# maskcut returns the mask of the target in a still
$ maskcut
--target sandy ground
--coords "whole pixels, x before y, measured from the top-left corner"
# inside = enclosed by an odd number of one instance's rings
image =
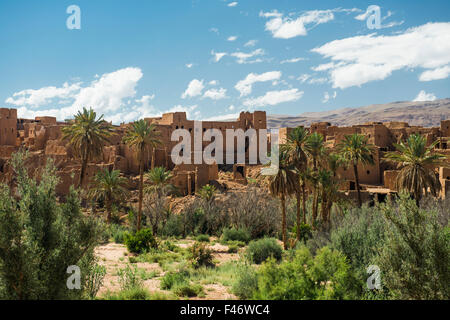
[[[119,280],[117,273],[120,269],[124,269],[129,262],[129,257],[132,256],[127,250],[125,246],[121,244],[110,243],[105,245],[97,247],[95,251],[99,260],[99,264],[106,267],[107,273],[104,279],[104,282],[97,296],[101,296],[108,291],[120,291]],[[228,288],[221,284],[217,283],[213,284],[208,284],[204,285],[205,297],[200,298],[196,297],[191,299],[200,300],[208,300],[225,299],[223,300],[237,299],[237,297],[230,293]],[[144,263],[141,262],[133,264],[140,269],[150,272],[154,271],[160,274],[156,277],[144,281],[144,287],[153,292],[157,291],[168,292],[160,289],[160,277],[164,275],[164,272],[158,263]],[[231,254],[227,253],[228,247],[217,243],[208,247],[213,251],[213,256],[218,265],[230,261],[239,260],[239,254]],[[190,246],[195,242],[192,240],[183,240],[178,246],[185,248]]]

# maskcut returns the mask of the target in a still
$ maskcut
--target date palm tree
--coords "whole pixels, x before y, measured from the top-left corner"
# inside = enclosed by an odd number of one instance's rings
[[[342,159],[353,168],[354,177],[357,191],[358,202],[358,206],[361,207],[362,203],[359,182],[359,178],[357,168],[358,164],[369,165],[374,164],[373,154],[376,147],[368,142],[368,138],[364,135],[355,133],[351,135],[345,135],[343,141],[336,146]]]
[[[287,248],[286,216],[286,201],[289,196],[296,193],[298,189],[298,177],[293,166],[289,161],[288,154],[285,148],[280,148],[279,163],[279,168],[276,174],[269,176],[269,190],[272,195],[279,198],[281,202],[282,216],[282,237],[285,251]]]
[[[324,140],[323,135],[315,132],[309,135],[305,144],[305,149],[312,163],[313,170],[309,176],[311,183],[312,181],[313,191],[312,218],[312,225],[314,228],[314,224],[317,217],[318,209],[318,204],[319,192],[317,183],[318,167],[318,163],[321,157],[323,157],[325,153]]]
[[[91,183],[91,188],[89,191],[89,197],[97,201],[103,201],[106,209],[107,215],[107,221],[110,222],[111,220],[111,213],[112,205],[116,203],[125,199],[129,193],[127,188],[128,180],[124,177],[120,176],[120,170],[115,170],[109,171],[107,168],[98,172]]]
[[[172,171],[167,170],[163,167],[155,167],[147,172],[146,175],[147,181],[149,185],[145,187],[144,191],[145,193],[156,192],[160,196],[167,193],[176,191],[176,187],[169,182],[173,177]]]
[[[413,134],[407,139],[406,143],[402,142],[394,145],[398,151],[387,152],[384,159],[390,162],[396,163],[401,170],[397,176],[396,185],[397,189],[406,191],[413,195],[418,205],[423,194],[427,194],[428,189],[433,196],[437,196],[441,187],[440,182],[435,173],[434,168],[441,165],[445,165],[446,156],[438,153],[433,153],[433,149],[439,141],[436,141],[426,148],[426,138],[419,134]]]
[[[63,139],[68,140],[69,144],[73,149],[76,156],[80,158],[81,162],[81,166],[79,182],[79,186],[82,187],[85,177],[88,162],[101,154],[103,145],[107,142],[109,137],[113,134],[113,127],[103,119],[103,115],[97,118],[96,112],[91,107],[89,110],[83,107],[83,110],[78,112],[72,124],[62,128]]]
[[[298,182],[301,187],[297,188],[296,197],[297,202],[296,205],[297,240],[300,241],[301,234],[300,233],[300,222],[301,218],[300,209],[300,199],[302,198],[303,219],[303,223],[306,223],[306,215],[305,180],[303,174],[305,172],[307,165],[307,156],[305,150],[305,144],[308,138],[308,131],[304,127],[300,127],[295,128],[289,133],[287,138],[286,145],[287,154],[291,162],[295,168],[299,178]]]
[[[139,199],[138,206],[137,229],[139,232],[141,225],[142,213],[143,191],[144,163],[144,155],[146,150],[151,147],[153,151],[156,147],[162,143],[160,139],[160,132],[156,130],[155,124],[149,124],[146,120],[141,119],[132,123],[126,132],[123,138],[123,142],[135,150],[137,154],[139,165],[139,173],[140,177],[139,184]]]

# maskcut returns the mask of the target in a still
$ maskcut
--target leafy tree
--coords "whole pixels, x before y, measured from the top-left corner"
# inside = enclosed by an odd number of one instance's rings
[[[433,153],[433,149],[439,141],[436,141],[426,148],[426,138],[418,134],[413,134],[407,139],[406,143],[395,144],[397,151],[393,152],[388,152],[385,156],[386,160],[397,164],[401,169],[397,177],[396,183],[396,187],[400,190],[406,191],[413,195],[418,204],[423,194],[427,195],[428,189],[435,198],[439,193],[441,186],[440,182],[434,170],[434,168],[440,165],[445,165],[446,156],[437,153]]]
[[[131,124],[123,138],[124,143],[135,149],[137,153],[139,162],[139,172],[140,176],[139,189],[139,198],[137,222],[137,230],[140,230],[141,224],[142,213],[143,191],[144,163],[144,155],[146,150],[151,147],[153,154],[156,147],[161,144],[160,136],[160,132],[156,130],[156,124],[149,124],[146,120],[141,119]]]
[[[450,236],[449,227],[442,226],[435,209],[427,210],[419,208],[407,193],[401,193],[397,203],[382,204],[382,208],[387,228],[385,245],[381,248],[378,258],[374,262],[379,266],[382,273],[382,282],[396,298],[417,300],[426,299],[450,299],[450,293],[449,285],[450,281]]]
[[[82,187],[85,177],[88,162],[101,154],[103,145],[108,142],[108,138],[112,135],[113,129],[110,124],[103,120],[103,115],[97,118],[96,112],[91,107],[89,110],[83,107],[83,111],[78,112],[72,124],[62,128],[63,138],[68,140],[75,153],[81,160],[81,168],[79,182],[79,186]]]
[[[124,200],[129,193],[127,189],[128,181],[125,177],[120,177],[120,170],[115,170],[109,171],[107,168],[98,172],[91,183],[91,188],[89,191],[89,197],[97,201],[104,201],[107,213],[107,221],[110,222],[111,218],[112,205],[116,203]]]
[[[289,134],[287,138],[286,146],[292,163],[296,169],[299,178],[301,187],[297,189],[296,196],[297,203],[296,212],[296,222],[297,226],[300,226],[300,198],[302,198],[303,219],[303,223],[306,223],[306,203],[305,184],[306,182],[303,174],[305,173],[307,165],[307,156],[305,150],[305,144],[308,138],[308,131],[303,127],[297,127],[292,130]],[[297,228],[296,234],[298,242],[300,239],[300,228]]]
[[[351,165],[353,169],[358,199],[358,206],[361,207],[362,203],[357,167],[359,163],[365,165],[370,164],[374,164],[373,155],[375,146],[368,142],[368,138],[364,135],[354,133],[356,134],[346,135],[341,143],[337,147],[342,158],[344,160],[350,165]]]
[[[281,202],[282,216],[282,237],[284,245],[284,249],[287,249],[286,215],[286,199],[291,195],[296,193],[298,189],[298,177],[294,170],[293,166],[289,162],[288,154],[284,148],[280,148],[279,163],[279,168],[276,174],[269,176],[269,190],[272,195],[279,198]]]
[[[3,286],[0,296],[6,299],[66,299],[86,297],[91,291],[86,284],[89,280],[91,271],[95,265],[94,248],[99,242],[100,236],[103,231],[98,221],[83,215],[80,209],[79,195],[72,187],[66,199],[66,203],[57,201],[55,190],[56,186],[59,182],[53,162],[49,159],[38,184],[35,179],[28,176],[24,163],[27,154],[20,152],[13,155],[11,162],[17,178],[17,192],[18,200],[13,198],[9,189],[6,185],[0,185],[0,282]],[[72,265],[79,266],[81,273],[81,290],[69,290],[67,286],[68,275],[65,271]]]

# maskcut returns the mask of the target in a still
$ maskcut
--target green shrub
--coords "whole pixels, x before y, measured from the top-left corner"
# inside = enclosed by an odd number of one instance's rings
[[[170,290],[177,285],[182,285],[188,283],[190,274],[188,270],[183,269],[176,272],[167,272],[161,279],[160,287],[164,290]]]
[[[125,227],[115,224],[110,224],[109,229],[110,236],[112,237],[115,243],[122,244],[124,243],[125,237],[126,232],[127,232]]]
[[[278,264],[273,258],[268,259],[258,270],[258,288],[253,291],[252,298],[264,300],[293,300],[316,299],[354,299],[358,297],[359,291],[359,283],[354,276],[351,268],[343,254],[338,251],[325,247],[319,250],[314,258],[306,247],[301,247],[290,257]]]
[[[196,237],[196,241],[203,242],[209,242],[210,240],[209,236],[205,234],[201,234]]]
[[[162,236],[167,237],[174,237],[178,238],[183,236],[185,231],[184,228],[183,216],[181,215],[174,214],[170,214],[166,222],[162,228],[160,228],[160,230],[159,234]]]
[[[305,245],[307,241],[313,237],[312,231],[312,227],[308,224],[302,223],[300,225],[300,241],[304,241],[303,242]],[[296,224],[292,230],[292,232],[295,236],[297,233],[297,226]]]
[[[251,236],[250,232],[243,228],[239,229],[235,229],[234,227],[232,228],[227,228],[223,230],[222,237],[222,241],[226,242],[229,241],[240,241],[246,243],[250,242]]]
[[[127,289],[114,293],[107,293],[104,297],[104,299],[109,300],[150,300],[151,296],[150,292],[146,289],[141,287],[135,287],[133,288]]]
[[[191,247],[190,249],[191,257],[190,256],[191,263],[194,268],[198,268],[202,266],[209,267],[214,267],[212,252],[207,246],[205,243],[203,243],[195,242]]]
[[[203,288],[202,286],[198,284],[186,283],[181,283],[183,284],[178,284],[174,286],[173,291],[177,296],[184,297],[195,297],[200,295],[203,294]]]
[[[97,265],[92,266],[89,271],[89,273],[86,280],[85,287],[86,294],[89,299],[95,299],[96,296],[98,292],[103,284],[103,281],[106,274],[106,268],[97,264]]]
[[[132,269],[129,264],[123,269],[118,270],[119,282],[122,291],[123,290],[128,290],[137,288],[141,288],[143,284],[141,277],[139,277],[138,270],[136,266],[135,265]]]
[[[166,240],[163,244],[163,248],[164,248],[170,251],[174,251],[178,248],[172,241],[168,240]]]
[[[389,202],[381,206],[387,228],[386,235],[386,241],[375,261],[382,273],[381,277],[382,283],[387,287],[394,298],[419,300],[426,299],[443,299],[448,300],[450,296],[450,274],[449,270],[450,262],[450,245],[448,229],[439,222],[437,209],[422,209],[417,206],[415,201],[406,194],[401,194],[397,202]]]
[[[232,291],[235,295],[241,299],[246,300],[251,299],[253,294],[257,291],[258,287],[258,280],[257,273],[254,267],[247,265],[242,265],[238,267],[236,274],[236,280],[232,287]]]
[[[236,246],[240,248],[245,247],[246,243],[241,241],[221,241],[221,244],[229,246]]]
[[[246,251],[246,256],[252,263],[260,264],[268,258],[271,257],[275,258],[277,261],[281,260],[283,249],[278,243],[276,239],[272,238],[262,238],[264,239],[255,240],[250,242],[248,247]]]
[[[239,249],[240,248],[236,245],[229,245],[228,248],[228,253],[237,253]]]
[[[92,294],[85,291],[89,273],[96,264],[94,249],[100,242],[101,237],[105,230],[98,219],[86,216],[81,211],[79,193],[72,187],[63,202],[56,197],[56,186],[60,183],[53,161],[49,159],[40,176],[29,177],[27,167],[27,153],[19,152],[12,155],[10,162],[14,171],[14,178],[16,182],[16,187],[14,192],[5,185],[0,183],[0,297],[4,299],[21,300],[42,299],[46,300],[61,299],[79,299]],[[71,275],[66,272],[69,266],[79,266],[81,275],[81,290],[68,290],[67,283]]]
[[[152,248],[157,248],[157,243],[150,229],[142,229],[133,234],[127,233],[125,235],[125,244],[130,252],[140,254],[148,251]]]

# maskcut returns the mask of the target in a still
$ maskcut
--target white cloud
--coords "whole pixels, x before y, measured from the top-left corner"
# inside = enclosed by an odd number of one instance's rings
[[[269,105],[271,106],[279,104],[284,102],[297,101],[303,96],[304,92],[299,90],[295,88],[295,89],[276,91],[271,91],[267,92],[264,96],[256,97],[258,98],[249,99],[245,100],[243,104],[248,107],[264,107]]]
[[[235,120],[239,118],[240,114],[238,113],[231,113],[233,114],[228,114],[216,116],[211,117],[202,119],[204,121],[220,121]]]
[[[258,40],[250,40],[243,45],[246,47],[253,47],[257,44]]]
[[[55,99],[61,99],[74,98],[81,88],[81,83],[70,84],[70,86],[67,82],[63,84],[63,86],[58,88],[53,86],[45,87],[36,90],[34,89],[28,89],[24,90],[14,93],[12,97],[7,98],[5,102],[12,105],[17,106],[28,106],[32,108],[37,108],[41,106],[45,105],[49,103]]]
[[[208,84],[213,86],[218,84],[218,81],[216,80],[211,80]]]
[[[187,68],[192,68],[193,67],[193,63],[189,63],[185,65]]]
[[[290,63],[297,63],[297,62],[305,60],[305,58],[297,57],[299,58],[295,58],[283,60],[279,63],[281,64]]]
[[[189,84],[187,88],[183,94],[182,94],[181,98],[186,99],[184,98],[190,97],[194,97],[200,95],[201,95],[203,88],[204,90],[204,85],[203,80],[193,79]]]
[[[229,111],[231,111],[235,110],[235,106],[234,105],[230,105],[228,108]]]
[[[231,42],[237,40],[238,37],[236,36],[231,36],[227,38],[228,39],[226,40]]]
[[[227,5],[229,7],[234,7],[238,5],[238,2],[232,2]]]
[[[203,98],[209,98],[213,100],[218,100],[226,98],[226,94],[227,90],[223,88],[216,89],[214,88],[208,90],[204,93]]]
[[[322,77],[320,78],[312,78],[308,80],[308,83],[311,84],[323,84],[327,82],[329,80],[326,78]]]
[[[143,76],[141,69],[129,67],[105,74],[93,81],[87,86],[82,87],[80,82],[72,85],[64,84],[61,88],[51,87],[46,87],[35,90],[28,89],[16,93],[5,102],[18,107],[18,116],[31,118],[37,116],[55,116],[58,120],[62,120],[72,117],[83,107],[93,107],[98,114],[104,114],[106,119],[111,119],[115,114],[120,113],[123,108],[127,106],[127,102],[136,95],[135,89],[138,82]],[[145,96],[138,100],[144,108],[149,106],[143,104],[154,98],[152,96]],[[49,106],[58,106],[53,108]]]
[[[177,112],[186,112],[187,118],[196,120],[199,119],[199,118],[201,114],[199,110],[197,110],[198,106],[196,105],[189,106],[175,105],[175,106],[164,112],[168,113]]]
[[[447,67],[450,63],[450,23],[430,23],[406,30],[405,32],[389,36],[378,36],[374,34],[352,37],[333,41],[312,50],[331,60],[336,63],[329,71],[333,87],[342,89],[353,86],[359,86],[371,81],[382,80],[390,76],[393,71],[404,69],[421,68],[427,69],[421,76],[422,81],[431,80],[444,77],[448,77],[449,73]]]
[[[239,64],[254,63],[263,61],[261,59],[249,60],[254,57],[264,55],[265,53],[263,49],[257,49],[249,53],[240,52],[236,52],[229,54],[232,56],[236,58],[237,58],[237,63]]]
[[[307,36],[307,31],[306,26],[310,25],[314,26],[328,22],[334,19],[333,10],[318,10],[308,11],[294,19],[289,16],[285,17],[276,10],[271,12],[260,12],[260,16],[269,19],[266,23],[265,28],[266,30],[271,32],[274,38],[288,39],[300,36]]]
[[[435,95],[432,93],[427,93],[423,90],[421,90],[417,96],[413,101],[433,101],[437,99]]]
[[[252,87],[254,83],[259,82],[271,81],[280,79],[282,74],[280,71],[270,71],[272,72],[268,72],[260,74],[251,73],[247,75],[245,79],[241,80],[235,85],[235,89],[239,91],[241,97],[250,94],[252,91]]]
[[[227,53],[225,52],[215,52],[214,50],[212,51],[211,52],[211,53],[214,57],[214,61],[217,62],[219,62],[223,57],[227,55]]]
[[[308,74],[303,74],[296,79],[298,80],[302,83],[306,82],[311,76]]]
[[[443,67],[423,72],[420,76],[419,79],[421,81],[430,81],[435,80],[446,79],[450,74],[450,65],[448,65]]]
[[[209,31],[214,33],[219,34],[219,29],[214,27],[213,27],[209,29]]]

